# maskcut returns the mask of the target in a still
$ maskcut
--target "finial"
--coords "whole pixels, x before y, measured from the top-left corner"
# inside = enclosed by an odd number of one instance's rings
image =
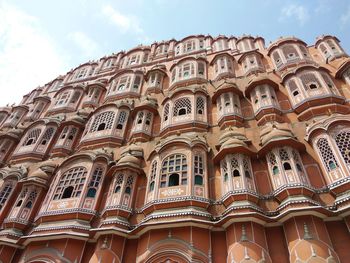
[[[311,244],[311,255],[312,257],[316,257],[317,255],[315,250],[313,246]]]
[[[308,226],[304,221],[304,234],[303,238],[304,240],[308,240],[312,239],[312,237],[309,231]]]

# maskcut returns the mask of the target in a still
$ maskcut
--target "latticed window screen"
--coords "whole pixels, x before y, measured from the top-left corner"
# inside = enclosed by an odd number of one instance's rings
[[[155,180],[157,172],[157,161],[153,161],[152,165],[151,166],[151,171],[149,181],[150,182],[149,185],[149,190],[150,192],[154,190],[155,182]]]
[[[290,58],[292,58],[299,57],[298,53],[296,49],[293,45],[286,45],[282,47],[281,48],[284,55],[287,59]]]
[[[70,101],[70,103],[75,103],[79,100],[80,96],[80,92],[76,91],[75,91]]]
[[[275,154],[271,152],[269,152],[267,156],[267,159],[271,167],[272,171],[272,172],[274,175],[279,174],[279,169],[277,164],[277,160]]]
[[[87,197],[91,197],[91,198],[95,197],[97,190],[98,187],[100,183],[103,173],[103,168],[101,167],[96,167],[94,171],[93,172],[91,179],[89,183],[89,188],[87,193]]]
[[[63,92],[60,96],[58,100],[56,101],[55,105],[65,105],[67,102],[69,98],[70,92],[71,91],[65,91],[67,92]]]
[[[169,103],[167,103],[164,108],[163,119],[165,121],[167,121],[169,117],[169,110],[170,106]]]
[[[68,140],[72,141],[74,138],[77,132],[77,128],[73,127],[70,129],[70,131],[68,136]]]
[[[320,44],[320,48],[323,53],[326,54],[327,54],[327,49],[325,45],[324,44]]]
[[[343,131],[339,133],[338,133],[334,138],[340,152],[346,164],[349,165],[350,163],[350,132],[348,131]]]
[[[328,140],[324,138],[322,138],[317,141],[317,146],[324,162],[326,164],[327,170],[331,170],[335,168],[338,164],[331,148],[329,145]]]
[[[148,127],[151,123],[152,117],[152,113],[151,112],[147,112],[145,122],[145,123]]]
[[[283,161],[288,161],[290,159],[289,155],[285,149],[280,149],[279,152],[280,159]]]
[[[90,131],[91,132],[95,132],[99,130],[107,130],[112,128],[115,117],[115,113],[112,111],[106,111],[108,112],[104,112],[97,115],[91,126]],[[102,129],[102,127],[104,123],[104,127]]]
[[[119,193],[121,191],[122,183],[123,185],[124,175],[122,174],[118,174],[116,178],[116,182],[115,186],[114,193]]]
[[[141,124],[143,121],[144,112],[142,111],[140,111],[137,116],[137,124]]]
[[[203,157],[200,155],[195,155],[194,160],[194,173],[195,185],[203,185],[204,169],[203,161]]]
[[[232,156],[231,155],[230,164],[231,168],[232,176],[240,176],[240,170],[239,163],[236,157]]]
[[[71,169],[64,173],[59,182],[56,189],[53,199],[56,200],[64,198],[70,198],[78,197],[80,196],[83,189],[86,178],[87,173],[86,168],[82,167],[76,167]],[[72,189],[69,194],[69,196],[64,196],[65,192],[66,194],[68,188]]]
[[[117,123],[117,127],[115,128],[119,129],[123,129],[124,123],[126,122],[127,114],[125,111],[121,111],[119,114]]]
[[[250,178],[251,178],[250,160],[249,159],[247,156],[244,156],[243,159],[243,167],[245,175],[245,177]]]
[[[91,178],[89,185],[89,187],[92,187],[97,188],[99,186],[101,179],[101,178],[103,174],[103,168],[101,167],[97,167],[94,171]]]
[[[196,101],[196,110],[197,114],[204,114],[204,110],[205,104],[203,97],[198,97]]]
[[[51,127],[47,129],[44,134],[41,140],[40,144],[42,145],[46,145],[49,140],[50,142],[50,140],[52,137],[55,131],[56,130],[52,127]]]
[[[276,64],[282,63],[281,62],[281,58],[278,52],[279,51],[275,51],[272,56],[273,56],[273,58]]]
[[[228,180],[228,170],[226,161],[225,159],[221,161],[221,166],[224,183],[225,182]]]
[[[304,86],[305,90],[308,90],[312,84],[316,84],[317,86],[317,88],[322,86],[321,85],[319,81],[315,75],[315,73],[311,72],[306,72],[308,73],[304,73],[299,76]]]
[[[134,180],[134,177],[130,175],[130,177],[129,175],[126,181],[125,190],[125,194],[131,194],[131,192]]]
[[[308,57],[309,55],[309,54],[305,46],[300,45],[299,47],[304,56]]]
[[[181,154],[175,154],[168,157],[163,161],[162,165],[160,183],[160,187],[172,186],[181,184],[183,185],[187,185],[187,180],[188,176],[187,172],[188,168],[186,156]],[[177,182],[176,180],[177,177]],[[169,180],[172,179],[174,180]]]
[[[322,159],[328,171],[330,171],[338,167],[338,164],[336,159],[331,148],[327,139],[325,138],[320,138],[317,142],[316,144]]]
[[[10,195],[13,188],[13,183],[11,182],[7,182],[6,184],[5,182],[1,190],[0,195],[0,210],[3,207],[9,196]]]
[[[326,83],[329,88],[333,88],[334,86],[333,82],[328,74],[324,72],[321,72],[321,75],[323,79]]]
[[[24,140],[23,146],[35,144],[40,135],[41,131],[41,129],[37,128],[39,129],[34,129],[30,131],[29,132],[27,136],[25,142]]]
[[[296,96],[300,94],[299,89],[295,81],[296,80],[289,80],[288,82],[288,86],[290,91],[293,96]]]
[[[1,157],[9,150],[11,145],[11,141],[10,141],[7,139],[3,140],[0,143],[0,157]]]
[[[189,114],[192,112],[192,107],[191,102],[189,98],[181,98],[177,100],[176,100],[174,104],[173,115],[174,116],[184,115]]]
[[[29,196],[25,205],[25,207],[29,209],[32,208],[34,202],[36,198],[38,193],[36,192],[38,191],[34,190],[30,192]]]

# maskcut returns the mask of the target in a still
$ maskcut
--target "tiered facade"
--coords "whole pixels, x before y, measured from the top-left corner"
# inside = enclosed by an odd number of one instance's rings
[[[0,262],[136,262],[140,263],[227,262],[265,263],[296,262],[350,262],[350,59],[334,36],[321,36],[312,47],[296,37],[281,38],[265,47],[264,38],[245,36],[239,38],[222,36],[215,37],[199,35],[139,47],[83,64],[25,96],[19,105],[0,108],[0,177]]]

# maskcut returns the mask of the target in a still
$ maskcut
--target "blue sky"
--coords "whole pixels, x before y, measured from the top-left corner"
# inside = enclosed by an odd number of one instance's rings
[[[289,36],[293,35],[302,39],[311,45],[315,43],[316,36],[323,34],[336,35],[347,52],[350,53],[350,0],[309,0],[305,1],[259,0],[232,1],[180,0],[93,0],[57,1],[33,0],[29,1],[17,0],[0,0],[0,90],[6,92],[6,96],[0,96],[0,106],[15,102],[18,103],[23,95],[38,86],[44,84],[52,79],[89,60],[94,60],[111,53],[129,49],[139,44],[150,44],[155,41],[167,40],[172,38],[179,39],[192,34],[210,34],[214,36],[220,34],[240,36],[244,34],[258,35],[265,38],[266,45],[280,36]]]

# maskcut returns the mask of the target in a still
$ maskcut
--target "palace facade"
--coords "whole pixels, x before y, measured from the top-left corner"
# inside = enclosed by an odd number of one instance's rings
[[[295,37],[283,37],[266,46],[263,38],[250,36],[234,37],[196,35],[178,41],[173,39],[124,51],[83,64],[24,96],[20,104],[0,108],[0,262],[93,263],[101,262],[174,263],[196,262],[263,263],[331,263],[350,262],[350,59],[334,36],[320,36],[312,46]]]

